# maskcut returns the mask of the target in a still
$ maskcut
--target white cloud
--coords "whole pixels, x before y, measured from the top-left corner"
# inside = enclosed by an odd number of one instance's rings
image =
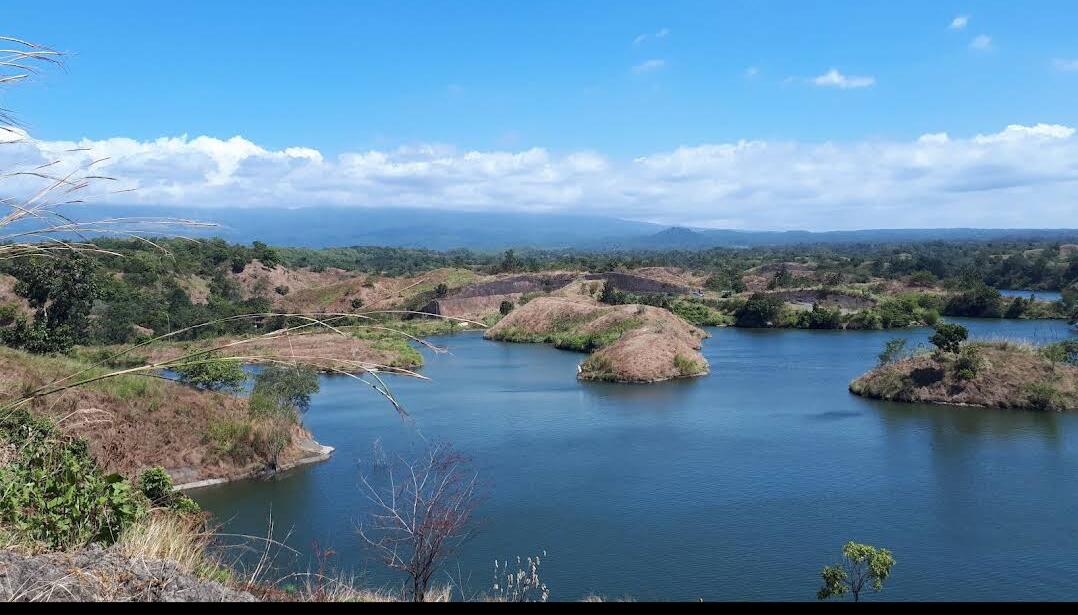
[[[950,24],[949,29],[957,30],[961,30],[965,28],[968,24],[969,20],[969,16],[964,15],[960,15],[955,17]]]
[[[970,43],[970,48],[979,51],[986,51],[992,48],[992,37],[983,34],[975,37]]]
[[[633,43],[634,46],[638,46],[646,42],[649,38],[660,39],[665,39],[670,33],[670,29],[664,27],[653,33],[643,33],[634,38]]]
[[[1078,59],[1054,59],[1053,64],[1057,70],[1069,72],[1078,71]]]
[[[664,68],[666,65],[666,61],[659,59],[651,59],[636,65],[632,67],[632,71],[637,74],[655,71]]]
[[[825,87],[837,87],[841,89],[847,89],[860,88],[872,86],[875,82],[874,78],[870,76],[850,76],[844,75],[835,68],[831,68],[830,70],[812,80],[815,85]]]
[[[465,151],[439,144],[353,152],[328,157],[308,146],[271,150],[237,136],[229,139],[175,137],[144,141],[121,138],[92,141],[28,141],[0,145],[0,169],[30,168],[59,158],[65,162],[50,169],[58,171],[108,157],[94,169],[119,181],[94,183],[84,196],[91,202],[202,206],[253,206],[286,207],[310,205],[433,207],[453,210],[578,212],[685,225],[721,225],[736,228],[834,228],[963,226],[1026,227],[1075,226],[1074,194],[1078,194],[1078,138],[1073,127],[1049,124],[1011,125],[998,132],[961,137],[939,131],[905,141],[805,142],[753,140],[679,147],[622,161],[590,150],[557,155],[541,148],[512,151]],[[38,186],[30,177],[14,177],[0,182],[0,195],[24,194]]]
[[[759,75],[759,68],[756,66],[750,66],[745,69],[744,73],[747,78],[754,78]]]

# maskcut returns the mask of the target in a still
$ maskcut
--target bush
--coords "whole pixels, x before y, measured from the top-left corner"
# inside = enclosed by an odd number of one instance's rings
[[[199,505],[193,500],[185,495],[174,491],[171,477],[162,467],[156,467],[144,471],[139,477],[138,484],[141,493],[155,506],[168,508],[182,514],[193,514],[201,511]]]
[[[129,483],[116,474],[104,475],[91,456],[84,440],[63,436],[48,419],[32,417],[26,410],[15,410],[4,416],[0,423],[0,442],[18,442],[16,459],[0,469],[0,526],[7,528],[23,541],[37,543],[53,549],[78,548],[90,542],[114,543],[124,529],[146,513],[145,499]]]
[[[700,373],[701,367],[698,362],[693,359],[676,353],[673,360],[673,364],[678,373],[682,376],[691,376]]]
[[[235,359],[216,358],[211,355],[206,355],[197,361],[171,368],[179,377],[180,382],[205,390],[238,392],[246,380],[246,374],[243,370],[241,362]]]
[[[884,348],[878,356],[878,366],[882,367],[896,362],[904,358],[905,351],[907,340],[902,338],[895,338],[886,342]]]
[[[935,328],[935,333],[930,337],[930,341],[941,351],[946,353],[959,354],[961,343],[968,338],[968,331],[964,326],[957,324],[939,323]]]
[[[966,380],[973,380],[977,375],[985,366],[986,362],[977,346],[973,345],[968,345],[961,348],[958,358],[955,364],[956,374],[959,379]]]
[[[1063,410],[1062,395],[1055,387],[1047,383],[1039,382],[1027,384],[1024,388],[1027,402],[1030,408],[1038,410]]]
[[[358,297],[351,300],[350,305],[352,310],[358,310],[362,308],[364,304],[363,299]]]
[[[739,327],[762,327],[771,326],[780,316],[785,303],[779,298],[763,293],[754,293],[735,313],[735,324]]]
[[[803,311],[798,314],[797,319],[797,327],[809,329],[836,329],[841,326],[842,318],[841,311],[837,308],[827,308],[814,304],[811,311]]]
[[[947,303],[944,311],[944,315],[953,316],[980,317],[1001,317],[1001,296],[998,290],[988,286],[982,282],[975,285],[971,288],[951,298]]]
[[[504,316],[509,314],[514,308],[513,302],[505,300],[501,302],[499,308],[499,313]]]
[[[1074,366],[1078,366],[1078,340],[1072,339],[1049,344],[1043,348],[1043,353],[1045,357],[1054,362],[1067,364]]]
[[[274,290],[278,295],[285,296],[289,294],[290,290],[289,286],[283,285],[279,285],[274,288]]]

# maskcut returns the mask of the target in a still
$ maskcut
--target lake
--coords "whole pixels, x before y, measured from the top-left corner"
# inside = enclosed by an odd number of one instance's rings
[[[814,600],[821,567],[838,561],[842,544],[850,539],[890,548],[898,561],[881,597],[896,600],[1072,600],[1078,598],[1078,416],[878,402],[849,395],[847,382],[872,366],[885,341],[897,336],[926,344],[929,330],[836,332],[721,328],[703,345],[712,373],[704,378],[648,385],[579,383],[574,376],[582,355],[542,346],[489,342],[474,333],[433,339],[451,353],[426,355],[428,382],[399,378],[391,382],[415,423],[402,422],[388,404],[347,377],[326,377],[304,421],[320,442],[337,447],[331,460],[292,471],[276,480],[239,482],[191,492],[233,532],[264,536],[271,511],[277,535],[304,554],[280,564],[308,570],[312,543],[335,549],[337,567],[367,573],[369,584],[384,585],[395,581],[360,543],[354,529],[368,507],[357,483],[359,461],[369,458],[376,438],[388,454],[411,455],[425,438],[447,440],[472,457],[487,486],[480,530],[452,565],[452,577],[466,579],[472,592],[490,589],[493,561],[547,551],[541,572],[554,600],[576,600],[590,593],[647,600]],[[977,336],[1024,338],[1044,343],[1073,334],[1065,322],[955,319]]]
[[[1029,298],[1032,294],[1036,300],[1048,302],[1056,302],[1062,300],[1062,291],[1026,290],[1015,290],[1001,289],[999,291],[1002,297],[1016,297]]]

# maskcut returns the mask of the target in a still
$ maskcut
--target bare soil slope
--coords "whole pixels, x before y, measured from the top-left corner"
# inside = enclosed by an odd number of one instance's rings
[[[984,364],[973,378],[966,379],[959,376],[953,359],[938,360],[931,355],[922,355],[872,370],[850,383],[850,391],[861,396],[896,401],[934,403],[1039,410],[1078,410],[1078,367],[1052,362],[1040,355],[1034,348],[1007,342],[977,342]]]
[[[584,296],[548,296],[537,298],[515,310],[486,332],[487,338],[505,341],[552,343],[558,348],[596,352],[580,366],[579,378],[625,382],[649,382],[701,375],[707,372],[708,364],[698,350],[705,333],[672,313],[656,307],[637,305],[608,306]]]

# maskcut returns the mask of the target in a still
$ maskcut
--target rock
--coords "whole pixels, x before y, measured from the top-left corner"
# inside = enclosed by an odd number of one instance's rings
[[[229,588],[219,583],[202,579],[185,572],[172,562],[156,560],[132,560],[113,550],[94,546],[72,552],[57,552],[31,556],[10,550],[0,550],[0,601],[122,601],[175,602],[252,602],[257,600],[251,594]]]

